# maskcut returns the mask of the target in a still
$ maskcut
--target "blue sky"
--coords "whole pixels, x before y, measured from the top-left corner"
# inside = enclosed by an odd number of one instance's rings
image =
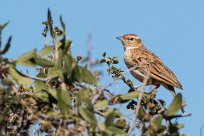
[[[15,0],[1,0],[0,9],[0,23],[11,21],[4,32],[4,43],[9,35],[13,35],[12,46],[7,56],[14,58],[29,50],[34,48],[41,49],[46,41],[41,35],[43,29],[41,22],[46,19],[47,7],[51,9],[56,24],[59,24],[59,15],[63,15],[64,22],[66,23],[68,36],[72,39],[73,43],[72,49],[74,56],[79,54],[86,55],[88,33],[92,33],[93,37],[92,42],[92,54],[93,58],[101,58],[101,55],[105,50],[109,56],[118,56],[120,61],[119,67],[125,70],[127,69],[123,61],[123,49],[120,42],[114,38],[126,33],[134,33],[139,35],[142,39],[145,46],[159,56],[165,63],[177,76],[179,80],[183,85],[184,89],[183,94],[187,104],[186,111],[192,113],[192,117],[178,119],[185,124],[185,128],[181,131],[194,135],[199,135],[200,128],[204,122],[204,92],[203,88],[204,64],[204,0],[170,0],[166,1],[160,0],[149,1],[145,0],[119,0],[100,0],[102,1],[90,0],[83,1],[77,0],[63,0],[59,1],[41,0],[30,1],[24,0],[19,1]],[[169,102],[172,98],[171,94],[163,88],[160,88],[158,92],[158,97],[165,99]],[[128,89],[123,85],[118,85],[118,93],[123,93]],[[129,73],[127,77],[139,84]],[[103,80],[102,85],[108,83],[111,79],[108,80]]]

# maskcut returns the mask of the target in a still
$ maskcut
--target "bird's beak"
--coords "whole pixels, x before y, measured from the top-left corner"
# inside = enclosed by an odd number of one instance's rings
[[[116,39],[121,40],[123,39],[121,38],[123,37],[119,36],[117,37],[116,38]]]

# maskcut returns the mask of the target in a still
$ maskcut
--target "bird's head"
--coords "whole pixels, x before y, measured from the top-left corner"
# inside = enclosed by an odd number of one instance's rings
[[[141,41],[140,37],[134,34],[125,34],[125,35],[117,37],[116,38],[120,40],[122,43],[124,47],[124,48],[135,47],[135,48],[143,46],[142,42]]]

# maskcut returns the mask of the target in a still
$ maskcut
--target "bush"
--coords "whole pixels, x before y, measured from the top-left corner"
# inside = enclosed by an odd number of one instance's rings
[[[125,72],[114,65],[118,63],[117,57],[107,57],[106,53],[103,54],[100,63],[104,63],[108,65],[107,73],[112,76],[113,81],[106,86],[100,86],[98,82],[99,75],[89,70],[86,66],[82,66],[80,62],[87,63],[88,59],[80,56],[74,58],[70,50],[71,40],[66,38],[65,24],[60,16],[61,28],[53,26],[53,22],[51,13],[48,9],[47,21],[43,21],[44,29],[42,35],[45,37],[51,37],[53,42],[49,45],[45,45],[43,49],[38,52],[34,49],[26,53],[15,59],[9,59],[3,56],[9,49],[12,37],[10,37],[2,50],[0,50],[0,135],[29,135],[29,129],[34,125],[40,123],[40,128],[34,135],[38,135],[44,132],[50,135],[129,135],[136,132],[135,128],[140,131],[141,135],[147,136],[158,135],[182,135],[178,132],[184,125],[177,122],[174,118],[189,116],[190,114],[179,115],[177,114],[182,105],[182,96],[179,92],[167,109],[164,100],[156,99],[156,90],[152,90],[149,94],[143,88],[141,92],[135,88],[133,82],[125,78]],[[107,87],[111,86],[116,80],[122,80],[129,88],[128,94],[114,95]],[[29,73],[23,73],[21,70],[17,69],[17,65],[22,65],[35,68],[35,76],[30,76]],[[131,121],[122,114],[122,110],[114,107],[121,104],[126,105],[126,110],[131,112],[134,117]],[[7,23],[0,25],[0,37],[3,30],[6,27]],[[0,48],[2,44],[0,40]]]

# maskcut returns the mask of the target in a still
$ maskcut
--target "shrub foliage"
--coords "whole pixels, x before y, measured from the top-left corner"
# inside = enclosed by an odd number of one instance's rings
[[[156,90],[153,89],[150,93],[144,91],[144,84],[141,90],[135,88],[133,82],[125,78],[125,72],[114,65],[118,63],[117,57],[107,57],[106,53],[103,53],[100,63],[105,63],[108,67],[107,71],[114,81],[106,86],[99,85],[99,76],[95,73],[90,71],[87,67],[82,65],[81,62],[87,63],[87,59],[80,57],[74,58],[70,50],[71,40],[66,38],[65,24],[60,16],[61,27],[54,26],[50,10],[48,10],[47,20],[43,22],[44,28],[42,35],[47,38],[52,39],[51,44],[46,44],[43,49],[38,52],[34,49],[26,53],[15,59],[10,59],[5,56],[11,45],[11,37],[8,38],[7,42],[3,47],[1,40],[2,30],[6,27],[7,23],[0,25],[0,135],[30,135],[29,129],[36,124],[40,124],[40,129],[33,134],[38,135],[44,132],[50,135],[129,135],[134,133],[138,130],[143,136],[164,135],[180,135],[179,130],[185,126],[174,119],[180,117],[189,116],[189,114],[181,115],[177,113],[182,106],[182,96],[179,92],[169,106],[165,107],[165,100],[156,99]],[[126,94],[113,94],[114,90],[108,90],[108,87],[113,85],[118,80],[122,80],[129,89]],[[18,69],[17,65],[22,65],[36,69],[32,77],[29,72],[23,72]],[[133,118],[129,118],[123,114],[126,112],[130,113]],[[125,109],[119,108],[121,104],[126,107]]]

